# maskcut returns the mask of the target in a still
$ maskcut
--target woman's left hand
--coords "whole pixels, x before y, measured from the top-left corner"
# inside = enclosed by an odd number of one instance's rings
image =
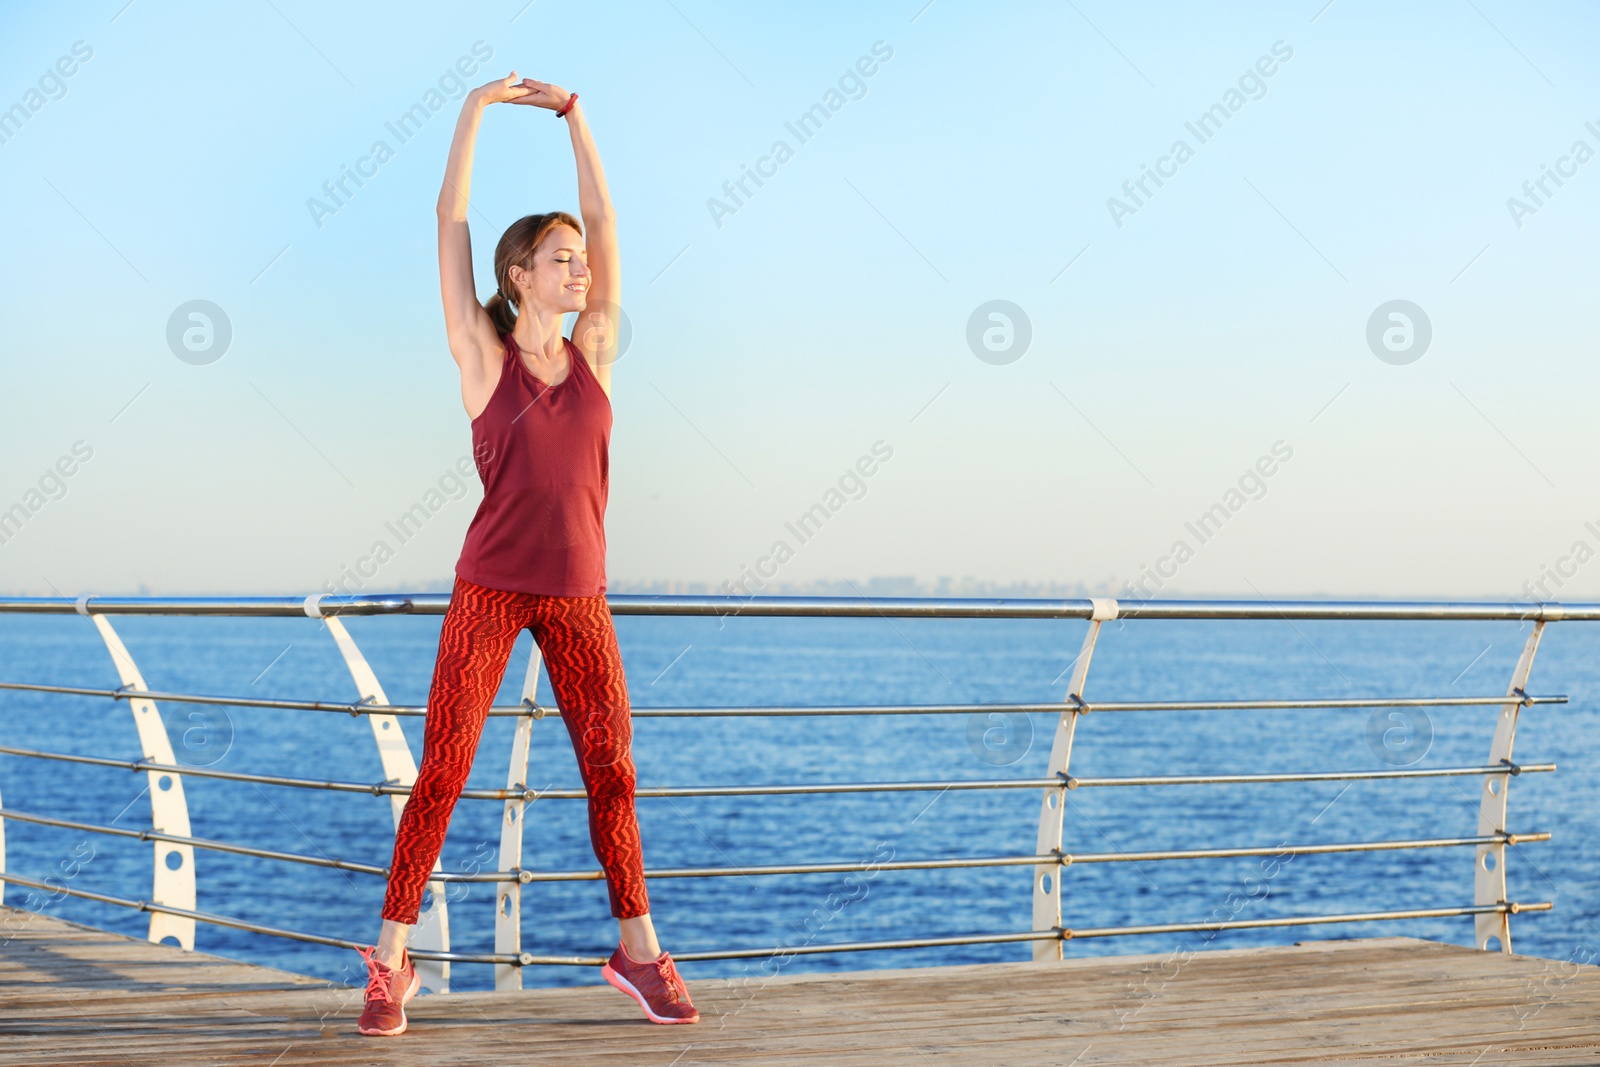
[[[512,103],[538,106],[553,110],[558,110],[566,105],[573,94],[558,86],[525,77],[519,85],[530,90],[527,94],[510,102]]]

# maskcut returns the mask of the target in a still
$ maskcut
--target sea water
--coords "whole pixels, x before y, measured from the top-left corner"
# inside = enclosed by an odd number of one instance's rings
[[[833,862],[860,868],[837,874],[652,879],[651,911],[663,946],[675,953],[1029,931],[1032,867],[882,871],[881,860],[1034,854],[1041,789],[639,799],[638,812],[647,867]],[[1060,702],[1087,625],[1080,620],[694,619],[620,617],[617,626],[634,707]],[[1090,700],[1287,699],[1503,694],[1529,624],[1462,622],[1133,621],[1104,624],[1084,693]],[[953,714],[635,719],[633,749],[641,787],[1036,778],[1045,774],[1055,714],[1000,718]],[[1320,771],[1484,765],[1499,707],[1468,708],[1091,713],[1079,721],[1071,769],[1079,777]],[[1555,836],[1508,849],[1509,898],[1556,908],[1511,919],[1516,951],[1558,959],[1591,959],[1600,948],[1599,625],[1569,622],[1547,626],[1528,690],[1572,701],[1522,710],[1514,756],[1521,763],[1556,761],[1560,770],[1511,780],[1509,829]],[[1066,796],[1064,851],[1082,853],[1474,836],[1480,778],[1076,789]],[[1063,925],[1081,928],[1470,905],[1474,855],[1470,847],[1367,854],[1078,864],[1062,872]],[[358,696],[325,626],[315,620],[112,617],[152,690],[347,702]],[[337,713],[163,703],[161,711],[181,761],[221,770],[362,782],[383,780],[368,720]],[[388,798],[185,777],[193,836],[379,865],[389,863],[393,826]],[[248,921],[368,943],[376,938],[384,883],[370,875],[197,850],[198,908]],[[0,755],[0,798],[9,809],[136,829],[151,826],[144,773]],[[127,899],[150,898],[151,844],[9,820],[5,825],[6,870]],[[0,744],[136,761],[142,755],[127,702],[0,690]],[[0,680],[112,688],[119,682],[94,626],[78,616],[0,617]],[[1324,938],[1405,935],[1471,945],[1473,919],[1449,918],[1068,941],[1067,956],[1269,945]],[[539,954],[608,956],[618,937],[603,881],[528,884],[522,891],[523,950]],[[1027,942],[684,963],[691,979],[1028,960]],[[345,620],[394,703],[425,703],[442,618],[401,616]],[[355,952],[199,924],[196,949],[338,981],[364,977]],[[524,868],[595,871],[583,801],[544,798],[527,806]],[[442,855],[446,870],[494,870],[503,803],[461,800]],[[5,903],[140,937],[150,917],[126,908],[6,886]],[[494,884],[452,884],[446,896],[454,951],[493,952]],[[535,722],[526,782],[533,789],[581,787],[567,732],[555,718]],[[488,720],[468,788],[505,787],[512,719]],[[524,970],[529,987],[597,983],[598,968],[539,966]],[[516,703],[532,643],[521,635],[497,703]],[[455,964],[454,990],[492,988],[490,966]],[[401,726],[420,759],[424,722],[413,716]]]

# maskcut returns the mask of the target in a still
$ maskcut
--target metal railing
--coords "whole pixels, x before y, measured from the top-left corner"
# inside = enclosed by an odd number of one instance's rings
[[[660,596],[610,595],[613,615],[969,619],[1085,619],[1088,626],[1061,703],[634,708],[634,717],[821,716],[1004,713],[1047,713],[1056,715],[1046,776],[1002,779],[637,788],[639,798],[1026,789],[1042,791],[1033,854],[892,860],[871,865],[878,871],[1029,866],[1032,876],[1032,930],[682,953],[682,961],[1032,941],[1035,960],[1061,959],[1068,939],[1473,915],[1477,947],[1511,952],[1509,915],[1550,909],[1551,903],[1508,900],[1504,860],[1507,846],[1549,840],[1549,832],[1511,833],[1506,828],[1509,781],[1523,773],[1554,772],[1555,764],[1512,762],[1517,714],[1526,706],[1566,703],[1566,696],[1530,696],[1526,686],[1544,626],[1553,621],[1600,621],[1600,604],[1168,601]],[[96,697],[130,704],[141,743],[142,759],[124,760],[0,746],[10,756],[146,772],[152,809],[152,830],[107,826],[0,806],[0,894],[6,882],[149,912],[149,939],[193,947],[196,922],[337,947],[362,948],[357,941],[259,924],[196,909],[196,849],[387,877],[387,867],[191,836],[183,783],[185,776],[388,797],[396,825],[418,770],[397,718],[425,715],[424,706],[392,705],[340,616],[445,613],[447,594],[218,598],[104,597],[0,599],[0,613],[85,615],[96,626],[122,682],[114,689],[0,681],[0,690]],[[1533,623],[1505,695],[1283,700],[1089,701],[1082,694],[1102,624],[1113,619],[1522,621]],[[1090,713],[1224,712],[1251,709],[1300,711],[1409,707],[1498,707],[1495,735],[1484,765],[1411,769],[1086,777],[1069,773],[1076,725]],[[1087,788],[1424,779],[1473,776],[1480,780],[1479,822],[1475,836],[1124,852],[1067,852],[1062,846],[1067,791]],[[1475,849],[1473,903],[1452,907],[1270,917],[1105,927],[1068,927],[1062,921],[1061,878],[1074,865],[1376,852],[1440,848]],[[410,940],[425,986],[447,992],[451,962],[493,964],[497,989],[521,988],[521,967],[555,964],[598,965],[603,957],[536,954],[523,950],[520,888],[527,884],[602,880],[601,870],[540,871],[523,868],[523,811],[530,800],[585,799],[584,789],[530,789],[525,781],[532,722],[561,713],[533,701],[542,657],[533,646],[519,704],[493,707],[488,714],[515,719],[506,788],[463,790],[462,800],[499,800],[504,806],[497,871],[450,873],[436,864],[428,884],[433,893]],[[360,696],[352,703],[150,691],[109,619],[114,615],[320,618],[334,639]],[[339,781],[222,771],[177,763],[155,702],[329,712],[368,719],[384,777],[378,782]],[[113,896],[5,871],[4,824],[9,821],[150,841],[154,850],[154,878],[149,900]],[[457,882],[495,883],[495,945],[492,953],[451,951],[444,885]],[[842,873],[862,870],[861,863],[777,863],[753,866],[646,868],[647,879]]]

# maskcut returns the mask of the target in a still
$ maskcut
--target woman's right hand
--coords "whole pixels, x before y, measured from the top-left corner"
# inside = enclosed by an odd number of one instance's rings
[[[532,93],[533,89],[525,85],[519,84],[520,80],[514,70],[509,76],[503,79],[497,79],[475,89],[470,93],[471,97],[483,105],[500,102],[513,102]]]

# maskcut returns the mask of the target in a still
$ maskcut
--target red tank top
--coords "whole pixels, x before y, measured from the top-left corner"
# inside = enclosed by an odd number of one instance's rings
[[[455,573],[471,582],[499,590],[565,596],[591,596],[606,592],[604,515],[608,496],[608,446],[613,414],[609,400],[578,348],[564,338],[571,365],[564,380],[550,388],[528,371],[512,336],[503,334],[505,348],[500,378],[484,411],[471,423],[474,454],[485,495],[468,529]]]

